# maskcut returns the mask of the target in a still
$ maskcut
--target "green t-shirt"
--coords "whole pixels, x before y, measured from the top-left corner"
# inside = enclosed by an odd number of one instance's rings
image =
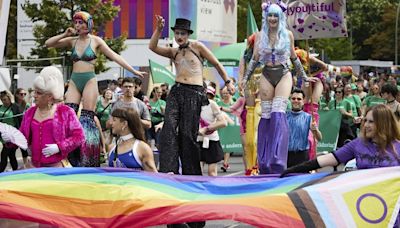
[[[162,109],[165,110],[166,104],[167,103],[163,100],[160,99],[155,102],[151,100],[150,99],[149,103],[151,107],[150,113],[151,115],[151,122],[154,123],[158,124],[158,123],[162,122],[164,118],[162,113]]]
[[[96,104],[96,113],[100,115],[100,119],[99,119],[102,129],[102,130],[106,130],[106,123],[108,120],[110,116],[111,112],[111,106],[113,105],[109,104],[107,108],[102,105],[102,99],[99,99]]]
[[[13,117],[13,113],[11,109],[11,105],[10,107],[6,107],[3,105],[1,105],[0,108],[0,122],[10,125],[14,127],[16,126],[16,124]]]
[[[326,100],[324,96],[321,96],[319,103],[319,110],[326,110],[326,108],[330,108],[328,106],[328,102]]]
[[[367,107],[371,107],[379,104],[385,104],[386,102],[386,100],[382,98],[374,96],[369,96],[367,97],[366,97],[364,101]]]
[[[351,105],[351,112],[353,116],[353,117],[357,117],[358,115],[356,104],[357,103],[354,98],[355,97],[351,96],[349,97],[345,97],[344,100],[347,100]]]
[[[353,97],[354,103],[355,101],[356,108],[361,108],[362,104],[362,102],[360,96],[356,94],[352,95]]]
[[[330,101],[328,107],[329,105],[329,110],[338,110],[342,109],[346,111],[347,112],[352,112],[353,114],[352,105],[348,100],[344,99],[342,101],[338,102],[334,99]],[[343,121],[345,121],[347,123],[352,124],[352,119],[346,116],[343,116]]]
[[[218,105],[225,108],[230,108],[234,103],[234,101],[229,102],[228,104],[225,103],[221,100],[217,102]]]

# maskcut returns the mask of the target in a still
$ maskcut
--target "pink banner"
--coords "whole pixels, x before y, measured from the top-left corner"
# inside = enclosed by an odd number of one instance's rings
[[[287,20],[289,28],[293,33],[296,40],[323,38],[346,37],[348,36],[345,16],[346,14],[346,0],[289,0],[287,3]]]

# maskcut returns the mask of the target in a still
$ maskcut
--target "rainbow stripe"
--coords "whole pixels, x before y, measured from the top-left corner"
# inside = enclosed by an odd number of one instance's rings
[[[0,174],[0,218],[66,227],[142,227],[195,221],[227,219],[239,221],[259,227],[296,227],[321,226],[356,225],[363,224],[354,213],[353,201],[366,192],[373,194],[379,194],[387,206],[385,217],[381,222],[387,225],[397,214],[399,206],[400,178],[400,168],[386,168],[339,174],[320,173],[320,174],[296,176],[281,179],[271,175],[252,177],[217,177],[185,176],[136,172],[126,169],[94,168],[72,168],[68,169],[40,168]],[[369,212],[361,209],[361,217],[371,218]],[[374,215],[380,215],[379,205],[371,205],[375,208]],[[374,185],[385,183],[385,189],[378,190]],[[350,187],[349,180],[353,180],[354,186]]]
[[[165,17],[165,27],[160,37],[168,37],[169,27],[169,0],[115,0],[114,5],[120,7],[120,11],[113,21],[108,22],[105,26],[104,31],[99,31],[99,36],[109,38],[118,37],[124,34],[127,35],[128,39],[147,39],[151,38],[155,25],[155,14]]]

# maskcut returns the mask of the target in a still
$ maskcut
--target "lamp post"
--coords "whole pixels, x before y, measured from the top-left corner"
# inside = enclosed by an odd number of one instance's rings
[[[398,20],[400,8],[400,0],[397,6],[396,20],[395,27],[396,25],[395,32],[395,64],[397,67],[398,63]]]

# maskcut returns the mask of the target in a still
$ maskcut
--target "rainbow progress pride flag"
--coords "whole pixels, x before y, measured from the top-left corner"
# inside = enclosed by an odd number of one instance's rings
[[[5,223],[11,224],[21,222],[44,224],[61,227],[142,227],[187,222],[210,220],[235,220],[259,227],[364,227],[374,225],[381,227],[393,226],[399,212],[400,176],[400,167],[394,167],[339,173],[322,173],[281,178],[271,175],[248,177],[217,177],[185,176],[136,172],[126,169],[94,168],[45,168],[25,170],[0,174],[0,226]]]

